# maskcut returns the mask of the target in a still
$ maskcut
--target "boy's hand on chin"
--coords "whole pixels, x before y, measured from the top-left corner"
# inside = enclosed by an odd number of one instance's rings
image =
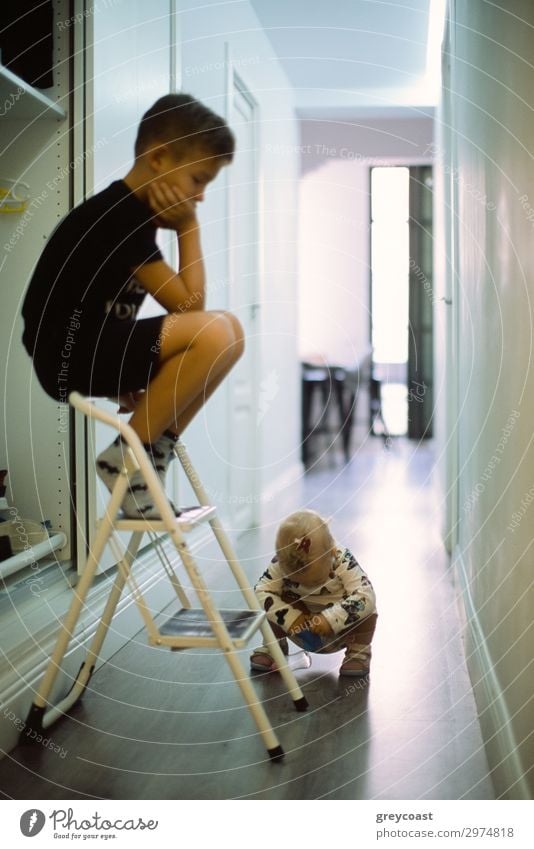
[[[196,200],[187,197],[176,186],[171,186],[164,182],[153,183],[148,186],[148,202],[155,215],[154,222],[158,227],[177,230],[197,225],[196,210]]]

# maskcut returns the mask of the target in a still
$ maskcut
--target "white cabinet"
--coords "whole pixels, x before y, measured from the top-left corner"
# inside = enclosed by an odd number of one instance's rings
[[[0,179],[22,180],[30,186],[28,206],[23,212],[0,214],[0,363],[0,396],[3,401],[0,429],[0,466],[9,470],[8,498],[21,515],[39,522],[46,519],[67,535],[69,542],[58,556],[63,559],[70,558],[71,516],[69,412],[47,396],[38,383],[21,340],[23,328],[21,308],[28,281],[45,242],[58,221],[70,208],[73,164],[69,147],[69,102],[71,91],[68,33],[56,27],[54,51],[54,87],[44,92],[33,88],[5,68],[0,68]],[[58,20],[69,15],[69,2],[57,0],[53,8]]]

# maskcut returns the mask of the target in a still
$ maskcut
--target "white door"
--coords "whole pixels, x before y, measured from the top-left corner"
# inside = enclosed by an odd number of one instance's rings
[[[235,75],[233,79],[230,125],[236,137],[236,153],[229,171],[229,201],[230,211],[229,226],[230,248],[230,309],[239,319],[245,331],[245,353],[230,375],[230,417],[229,512],[234,530],[238,532],[251,527],[257,520],[259,474],[257,467],[257,449],[258,414],[256,388],[258,369],[257,361],[259,316],[258,289],[258,198],[257,107],[253,98]]]

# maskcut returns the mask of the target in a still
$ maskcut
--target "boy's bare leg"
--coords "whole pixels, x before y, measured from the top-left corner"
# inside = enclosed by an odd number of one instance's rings
[[[160,354],[161,365],[157,374],[150,383],[146,392],[141,395],[129,422],[144,443],[154,443],[166,428],[171,428],[179,433],[201,407],[232,367],[243,351],[243,336],[238,320],[226,313],[199,311],[167,316],[162,327]]]
[[[235,340],[231,348],[232,356],[227,366],[218,374],[209,379],[204,390],[200,393],[178,417],[174,423],[167,428],[180,436],[184,430],[197,413],[202,407],[231,370],[244,351],[244,337],[242,328],[236,317],[229,313],[224,313],[225,317],[229,320],[233,328]]]

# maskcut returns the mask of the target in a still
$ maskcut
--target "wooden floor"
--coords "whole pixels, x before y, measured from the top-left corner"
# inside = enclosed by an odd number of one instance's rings
[[[0,791],[6,798],[213,799],[490,799],[494,796],[463,656],[459,622],[447,560],[438,534],[440,510],[431,483],[432,447],[396,440],[387,452],[379,439],[368,440],[346,468],[331,460],[323,461],[289,495],[286,507],[293,510],[304,504],[332,517],[332,527],[339,541],[349,545],[375,585],[380,606],[370,683],[364,684],[337,677],[341,655],[315,657],[311,668],[295,672],[311,705],[308,713],[296,713],[277,676],[254,675],[257,688],[287,753],[281,764],[271,764],[222,656],[216,652],[169,652],[147,646],[142,632],[96,673],[82,703],[49,731],[53,741],[67,752],[64,758],[50,751],[18,748],[0,763]],[[257,578],[272,555],[274,524],[244,535],[239,550],[251,582]],[[239,603],[217,557],[206,567],[220,607]]]

